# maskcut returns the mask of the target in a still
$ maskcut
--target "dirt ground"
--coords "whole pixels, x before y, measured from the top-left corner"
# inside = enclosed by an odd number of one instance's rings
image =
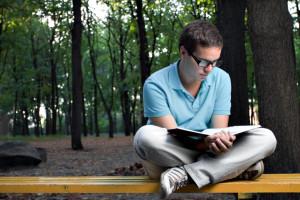
[[[93,176],[110,175],[125,168],[128,169],[136,163],[140,163],[139,159],[135,153],[132,144],[132,137],[119,136],[112,139],[103,136],[98,138],[92,137],[83,138],[82,141],[84,147],[84,151],[74,151],[71,149],[70,138],[56,139],[47,141],[29,142],[36,147],[46,148],[47,154],[47,162],[42,163],[38,166],[33,168],[16,168],[0,171],[0,176]],[[113,200],[125,200],[129,199],[138,200],[146,200],[159,199],[158,194],[143,194],[139,195],[127,194],[105,195],[97,194],[67,194],[69,195],[52,194],[48,195],[42,194],[31,195],[27,194],[0,194],[0,199],[19,200],[27,200],[31,199],[42,200],[85,200],[90,199]],[[182,199],[186,200],[207,199],[211,200],[218,199],[234,199],[233,195],[224,195],[192,194],[173,194],[170,199],[177,200]],[[138,171],[131,172],[124,175],[143,175],[143,168]],[[124,170],[128,172],[130,170]]]

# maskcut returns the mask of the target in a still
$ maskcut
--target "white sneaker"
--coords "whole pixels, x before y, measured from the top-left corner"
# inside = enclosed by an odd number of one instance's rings
[[[238,179],[247,180],[253,180],[259,177],[263,174],[264,170],[264,166],[263,161],[258,161],[258,162],[249,167],[249,168],[237,177]]]
[[[161,174],[161,178],[160,180],[161,184],[160,195],[161,199],[163,199],[167,198],[170,194],[174,192],[178,189],[188,184],[188,175],[184,167],[175,167],[167,170]]]

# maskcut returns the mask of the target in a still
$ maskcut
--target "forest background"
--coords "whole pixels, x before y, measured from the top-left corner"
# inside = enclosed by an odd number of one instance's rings
[[[300,78],[300,13],[298,0],[289,1],[283,0],[274,1],[260,0],[243,1],[237,0],[176,0],[116,0],[112,1],[64,0],[0,0],[0,134],[12,136],[30,136],[40,137],[52,135],[71,135],[73,150],[82,150],[81,136],[98,136],[107,135],[112,138],[116,135],[132,136],[135,132],[146,120],[143,116],[142,88],[145,80],[152,73],[178,60],[178,38],[181,30],[188,23],[197,19],[209,20],[217,25],[224,39],[224,48],[222,54],[223,65],[221,67],[230,74],[232,81],[232,113],[229,124],[260,124],[273,130],[279,142],[277,150],[270,162],[279,164],[270,166],[268,170],[284,172],[296,172],[300,170],[300,147],[293,145],[295,141],[300,141],[300,110],[299,106],[300,98],[299,82]]]

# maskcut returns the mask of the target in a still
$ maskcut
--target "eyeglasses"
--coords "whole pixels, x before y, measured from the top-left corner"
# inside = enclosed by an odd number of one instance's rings
[[[222,61],[220,60],[211,61],[201,58],[199,58],[199,59],[192,54],[191,55],[196,62],[196,63],[200,66],[198,67],[205,68],[210,65],[213,67],[220,66],[222,65]]]

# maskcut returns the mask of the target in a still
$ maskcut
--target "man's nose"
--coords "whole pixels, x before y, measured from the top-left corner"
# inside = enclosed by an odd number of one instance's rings
[[[204,69],[205,72],[207,73],[211,72],[213,68],[212,65],[213,64],[208,64]]]

